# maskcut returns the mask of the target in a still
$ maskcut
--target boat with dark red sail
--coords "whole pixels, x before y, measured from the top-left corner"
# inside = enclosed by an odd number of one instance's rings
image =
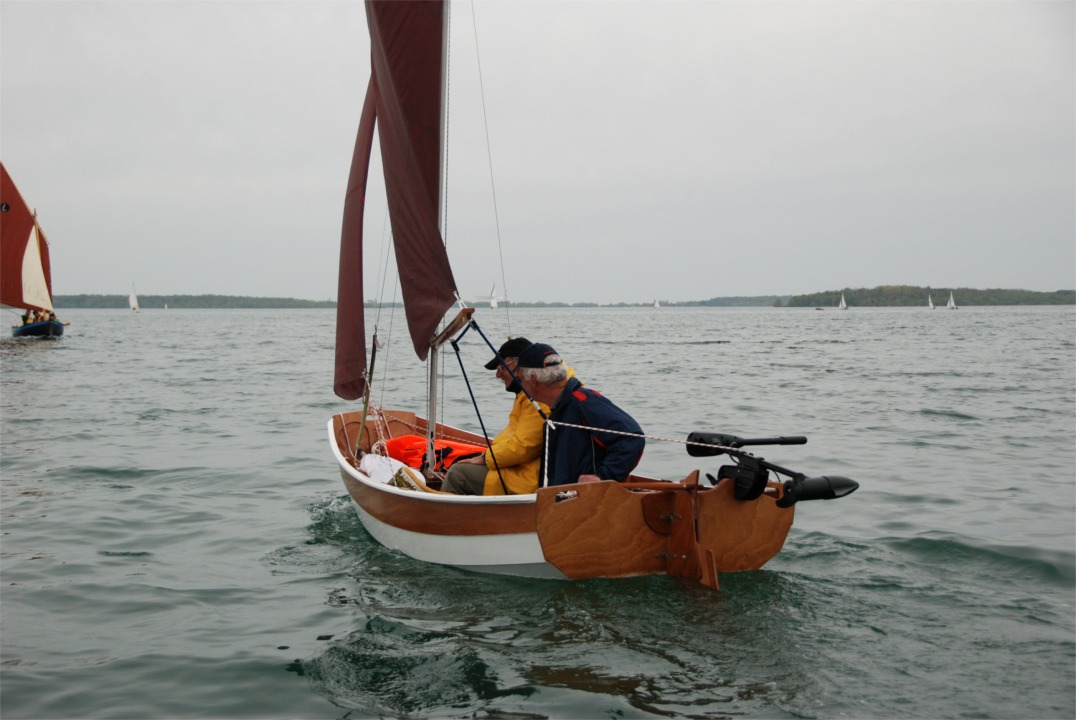
[[[799,501],[845,497],[859,486],[855,481],[839,476],[808,477],[747,452],[748,445],[803,444],[804,437],[743,438],[721,433],[693,432],[684,443],[692,457],[728,455],[733,462],[716,470],[713,480],[701,479],[699,470],[671,479],[631,474],[624,482],[606,481],[549,486],[543,477],[535,493],[469,496],[440,492],[439,450],[454,443],[489,446],[485,436],[437,422],[440,350],[475,329],[483,339],[472,306],[449,312],[460,301],[441,230],[445,7],[442,1],[408,2],[366,0],[372,66],[346,193],[340,256],[334,392],[345,400],[362,401],[362,409],[335,414],[327,423],[328,440],[344,484],[363,526],[379,543],[419,560],[490,573],[558,579],[612,578],[657,573],[688,578],[717,589],[719,573],[758,569],[782,549]],[[378,345],[376,329],[368,362],[363,289],[363,215],[376,122],[404,310],[415,355],[428,363],[428,403],[423,417],[414,410],[374,406],[370,392]],[[415,436],[426,450],[424,462],[407,464],[386,450],[402,437],[413,451]],[[558,430],[547,420],[547,433]]]
[[[56,318],[52,302],[51,266],[48,241],[38,222],[36,211],[31,211],[5,167],[0,162],[0,305],[24,310],[21,323],[11,327],[13,337],[38,337],[55,338],[63,335],[65,325]]]

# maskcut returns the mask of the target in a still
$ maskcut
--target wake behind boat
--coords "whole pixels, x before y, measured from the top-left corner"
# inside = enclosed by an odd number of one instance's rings
[[[437,422],[439,352],[473,332],[493,349],[474,319],[476,309],[464,307],[444,326],[446,315],[459,296],[441,233],[442,84],[445,14],[441,0],[407,3],[366,0],[372,67],[346,194],[340,258],[334,392],[346,400],[363,400],[363,410],[334,415],[327,423],[328,441],[361,522],[376,540],[415,559],[486,572],[545,578],[580,579],[661,573],[693,579],[717,589],[719,573],[758,569],[781,550],[791,526],[797,501],[839,498],[856,490],[857,482],[838,476],[810,478],[752,455],[744,446],[805,444],[806,437],[746,439],[718,433],[693,433],[684,441],[690,456],[730,455],[733,463],[717,469],[713,480],[700,482],[698,469],[681,478],[655,478],[632,474],[624,480],[549,486],[544,477],[533,494],[464,496],[440,492],[446,455],[461,447],[489,448],[488,438]],[[403,303],[414,351],[429,367],[426,418],[411,410],[371,407],[370,387],[378,346],[375,327],[369,364],[367,360],[362,265],[363,213],[376,121]],[[418,450],[416,462],[390,450],[401,441]],[[547,433],[573,429],[547,421]]]
[[[52,302],[51,267],[48,241],[38,222],[36,212],[32,212],[4,166],[0,162],[0,305],[24,310],[21,323],[11,328],[13,337],[61,337],[64,331],[64,324],[56,318]]]

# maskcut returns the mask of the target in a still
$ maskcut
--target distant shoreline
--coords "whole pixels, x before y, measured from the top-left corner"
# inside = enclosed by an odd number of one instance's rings
[[[944,307],[952,291],[959,306],[1058,305],[1076,305],[1076,290],[1062,290],[1046,292],[1011,289],[936,288],[909,286],[881,286],[874,288],[846,289],[794,296],[746,296],[720,297],[696,301],[676,301],[656,299],[660,307],[836,307],[843,292],[848,307],[905,307],[926,306],[929,295],[938,307]],[[287,298],[215,295],[139,295],[140,309],[328,309],[337,307],[335,300],[317,301]],[[54,295],[54,305],[59,309],[128,309],[127,295]],[[618,303],[511,302],[501,301],[501,307],[527,308],[654,307],[655,302]],[[378,307],[375,302],[367,300],[366,307]]]

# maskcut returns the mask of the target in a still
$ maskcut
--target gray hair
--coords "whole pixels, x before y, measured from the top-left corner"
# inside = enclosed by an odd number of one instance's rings
[[[545,385],[552,385],[566,380],[568,376],[566,367],[559,355],[550,355],[545,358],[545,368],[516,368],[516,375],[521,379]]]

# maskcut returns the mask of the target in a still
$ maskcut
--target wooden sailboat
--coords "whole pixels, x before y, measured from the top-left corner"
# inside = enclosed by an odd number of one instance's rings
[[[806,438],[745,439],[713,433],[692,433],[687,442],[689,455],[702,456],[729,454],[736,463],[720,469],[716,486],[700,480],[698,470],[676,481],[633,475],[626,480],[540,487],[531,494],[464,496],[440,492],[434,452],[440,443],[468,443],[485,447],[487,438],[436,422],[438,375],[436,359],[442,346],[474,327],[475,308],[463,308],[439,330],[458,294],[439,226],[444,7],[442,2],[366,1],[366,11],[371,39],[372,73],[362,114],[345,202],[340,259],[334,391],[345,400],[364,400],[363,409],[336,415],[327,422],[328,443],[362,524],[378,542],[420,560],[486,572],[545,578],[578,579],[662,573],[690,578],[717,589],[719,573],[757,569],[780,551],[791,526],[797,501],[843,497],[859,487],[854,481],[838,476],[808,478],[751,455],[741,448],[757,444],[801,444]],[[406,316],[416,355],[429,363],[429,404],[424,418],[411,410],[370,407],[369,384],[378,346],[376,335],[368,365],[362,291],[362,221],[375,121],[378,127],[388,203]],[[427,460],[419,470],[385,456],[385,445],[406,435],[423,436]]]
[[[36,213],[31,211],[4,166],[0,162],[0,303],[6,306],[25,310],[21,324],[12,327],[13,337],[61,337],[64,331],[64,324],[56,319],[52,300],[51,277],[51,266],[48,241],[39,224]]]

